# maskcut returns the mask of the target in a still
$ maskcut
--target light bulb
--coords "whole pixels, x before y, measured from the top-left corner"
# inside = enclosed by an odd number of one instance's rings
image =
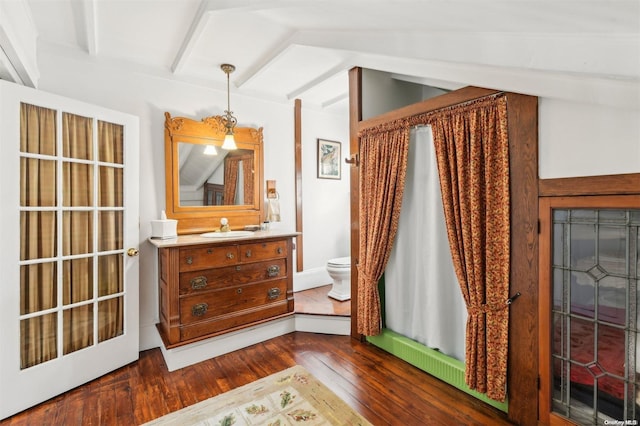
[[[233,150],[237,149],[237,147],[234,136],[232,132],[228,132],[225,137],[222,147],[223,149],[228,150]]]

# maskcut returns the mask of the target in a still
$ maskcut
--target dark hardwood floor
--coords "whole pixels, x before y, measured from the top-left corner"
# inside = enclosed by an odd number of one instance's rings
[[[1,425],[138,425],[298,364],[304,367],[374,425],[509,425],[504,414],[419,370],[405,362],[371,345],[357,341],[348,336],[340,336],[294,332],[169,373],[160,350],[156,349],[141,352],[138,361],[3,421]],[[297,309],[306,309],[298,301],[296,296]]]

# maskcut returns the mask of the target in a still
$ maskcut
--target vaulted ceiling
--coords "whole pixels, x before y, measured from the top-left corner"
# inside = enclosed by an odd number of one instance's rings
[[[356,65],[388,72],[398,79],[449,89],[472,85],[578,100],[598,98],[604,103],[638,105],[640,70],[640,2],[635,0],[255,0],[26,0],[39,36],[38,49],[68,49],[148,73],[226,91],[226,75],[219,69],[222,63],[235,64],[236,70],[231,76],[232,92],[285,102],[297,98],[321,108],[345,108],[348,94],[347,70]]]

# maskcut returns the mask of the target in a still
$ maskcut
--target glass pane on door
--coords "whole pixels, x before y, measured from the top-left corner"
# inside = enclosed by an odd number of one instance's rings
[[[638,210],[612,209],[555,209],[553,216],[553,319],[552,342],[553,389],[553,411],[580,424],[601,424],[606,421],[640,419],[640,408],[636,402],[636,396],[640,391],[640,352],[638,335],[637,288],[640,281],[639,263],[640,225]]]
[[[124,130],[122,125],[98,120],[97,126],[98,136],[98,159],[100,163],[98,182],[98,197],[97,204],[100,209],[98,213],[98,230],[100,237],[98,244],[98,292],[101,299],[98,305],[98,341],[102,342],[124,334],[124,300],[122,296],[124,279],[123,259],[124,245],[124,189],[123,176],[124,146],[123,142]]]
[[[26,104],[21,104],[20,215],[21,242],[20,247],[20,312],[21,368],[25,369],[95,345],[124,334],[124,239],[123,126],[65,112],[59,114],[54,110]]]
[[[20,320],[20,329],[21,339],[23,343],[21,347],[21,369],[25,369],[56,358],[57,354],[57,315],[54,313],[51,313]]]
[[[21,238],[20,251],[20,259],[23,263],[20,267],[20,303],[21,369],[29,368],[57,357],[58,322],[56,313],[50,311],[57,306],[58,278],[58,263],[50,261],[58,255],[57,183],[56,152],[57,114],[55,110],[21,103],[20,138],[21,155],[20,160],[20,234]]]

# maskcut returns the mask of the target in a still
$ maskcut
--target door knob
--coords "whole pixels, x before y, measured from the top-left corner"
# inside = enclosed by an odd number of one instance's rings
[[[127,251],[127,255],[131,257],[135,257],[138,256],[139,252],[139,250],[135,248],[129,248]]]

